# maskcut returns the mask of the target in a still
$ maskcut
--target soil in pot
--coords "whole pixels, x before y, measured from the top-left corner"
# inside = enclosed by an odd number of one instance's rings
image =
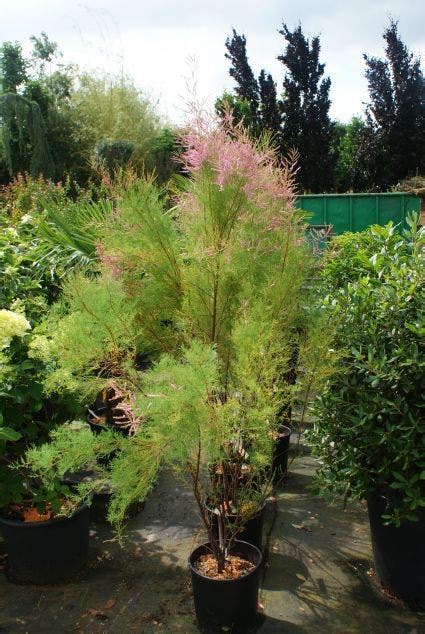
[[[68,517],[58,517],[44,521],[25,521],[8,517],[0,517],[0,527],[2,532],[7,554],[7,573],[10,580],[19,583],[30,583],[40,585],[57,583],[70,578],[87,563],[89,539],[89,508],[85,503]]]
[[[414,608],[425,609],[425,514],[423,511],[418,522],[407,522],[398,527],[383,524],[382,516],[386,509],[386,500],[384,495],[376,494],[369,497],[368,506],[372,545],[376,572],[384,588]]]
[[[237,555],[230,555],[226,560],[225,565],[223,570],[219,572],[217,568],[217,563],[215,557],[211,554],[204,554],[199,557],[195,564],[196,570],[203,575],[215,580],[232,579],[237,579],[244,576],[253,570],[255,567],[253,563],[242,557]]]
[[[242,530],[238,533],[237,538],[240,541],[244,541],[254,545],[261,551],[262,549],[263,527],[264,511],[266,503],[265,501],[257,513],[247,521]],[[213,506],[206,500],[205,505],[210,513],[211,521],[211,527],[214,538],[218,540],[218,520],[217,515],[214,511]],[[226,516],[227,521],[231,524],[237,523],[239,518],[236,514],[228,513]]]
[[[105,408],[101,408],[95,409],[92,407],[88,407],[87,412],[86,419],[93,433],[98,434],[107,428],[107,424],[106,417],[104,413]]]
[[[196,615],[202,631],[211,633],[216,632],[222,632],[224,627],[233,633],[242,633],[255,624],[258,617],[257,611],[258,601],[259,574],[262,557],[260,551],[254,545],[241,541],[236,541],[230,555],[226,574],[232,578],[217,578],[217,566],[211,554],[211,548],[209,544],[204,544],[193,551],[189,559]],[[216,578],[207,575],[214,574]]]

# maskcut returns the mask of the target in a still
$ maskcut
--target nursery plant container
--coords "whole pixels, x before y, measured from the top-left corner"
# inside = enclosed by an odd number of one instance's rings
[[[290,441],[291,434],[292,432],[290,428],[286,426],[282,426],[275,443],[273,454],[273,461],[272,465],[273,479],[276,482],[282,479],[287,474],[288,466],[288,461]]]
[[[90,518],[92,522],[104,524],[109,523],[108,516],[108,510],[112,493],[109,487],[105,486],[102,490],[94,493],[92,503],[90,507]],[[145,505],[144,501],[134,503],[129,506],[126,512],[126,517],[131,518],[135,517],[144,510]]]
[[[385,513],[386,501],[385,495],[378,493],[369,497],[368,506],[372,543],[376,572],[383,587],[413,607],[425,608],[425,515],[423,511],[418,522],[407,522],[398,527],[392,525],[386,526],[383,522],[381,514]]]
[[[92,493],[90,508],[90,522],[107,523],[108,508],[112,497],[112,490],[109,484],[105,483],[97,490]],[[96,472],[92,470],[83,470],[73,473],[68,473],[62,481],[63,484],[73,487],[96,477]],[[127,511],[128,517],[134,517],[143,510],[145,503],[143,500],[130,505]]]
[[[87,504],[82,504],[73,514],[68,517],[39,522],[25,522],[4,517],[0,517],[0,526],[3,536],[7,556],[8,576],[12,582],[29,583],[40,585],[57,583],[66,580],[82,568],[87,561],[89,540],[89,508]]]
[[[90,507],[90,520],[93,522],[106,522],[107,520],[108,506],[111,500],[112,492],[108,483],[104,483],[98,490],[93,491]],[[97,475],[95,470],[86,469],[88,470],[82,470],[72,473],[68,473],[62,481],[63,484],[73,487],[77,486],[83,482],[86,482],[96,478]]]
[[[237,535],[237,539],[255,545],[261,552],[262,548],[263,528],[264,513],[266,502],[264,502],[262,506],[258,511],[245,525],[242,531]],[[205,505],[211,516],[211,526],[214,538],[218,539],[218,516],[213,512],[213,508],[206,500]],[[231,524],[237,521],[237,515],[231,514],[227,514],[226,517],[227,521]]]
[[[234,633],[238,632],[242,633],[254,625],[257,617],[259,575],[262,556],[258,548],[253,545],[243,541],[236,541],[231,552],[241,556],[254,564],[255,568],[244,576],[233,580],[223,580],[210,578],[204,575],[196,569],[195,565],[200,556],[211,553],[211,548],[208,543],[200,546],[193,551],[189,558],[189,562],[196,615],[203,632],[221,632],[223,627]]]

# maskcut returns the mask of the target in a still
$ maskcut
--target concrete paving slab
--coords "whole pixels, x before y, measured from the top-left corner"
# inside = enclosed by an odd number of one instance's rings
[[[399,603],[392,600],[381,591],[373,572],[369,528],[366,508],[360,504],[353,505],[344,511],[341,505],[330,506],[307,490],[317,464],[307,455],[295,461],[290,470],[290,475],[284,488],[278,492],[275,513],[269,516],[268,560],[266,564],[262,582],[261,601],[264,606],[267,617],[260,631],[265,634],[275,632],[288,633],[369,634],[417,634],[425,632],[425,616],[411,611]]]

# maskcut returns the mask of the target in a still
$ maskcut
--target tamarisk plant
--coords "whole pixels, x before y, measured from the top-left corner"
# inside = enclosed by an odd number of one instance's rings
[[[278,165],[276,154],[264,138],[254,142],[243,127],[228,121],[209,121],[200,117],[181,138],[181,159],[186,176],[174,178],[175,206],[166,211],[154,184],[148,180],[133,182],[118,200],[115,212],[104,225],[101,249],[105,277],[108,269],[120,289],[120,324],[126,324],[117,348],[124,352],[121,365],[128,368],[128,348],[145,351],[149,358],[148,369],[134,373],[135,411],[144,421],[130,441],[121,445],[109,468],[114,492],[109,512],[110,520],[119,527],[130,504],[148,494],[161,467],[168,465],[189,481],[220,570],[238,531],[258,510],[268,492],[268,477],[280,410],[294,399],[294,386],[283,380],[293,362],[294,339],[303,311],[303,284],[310,260],[303,236],[304,226],[293,205],[295,168],[291,160]],[[95,340],[100,349],[111,337],[98,326]],[[212,515],[205,505],[206,498],[212,504],[218,525],[218,536],[214,533]],[[72,309],[82,281],[78,279],[68,301]],[[110,310],[96,312],[105,323],[110,320]],[[82,309],[81,301],[78,306],[80,319],[94,311]],[[66,327],[57,339],[64,346],[67,340]],[[124,333],[135,333],[134,345],[127,342]],[[57,355],[55,362],[60,370],[63,355]],[[232,525],[228,520],[229,512],[238,518]]]

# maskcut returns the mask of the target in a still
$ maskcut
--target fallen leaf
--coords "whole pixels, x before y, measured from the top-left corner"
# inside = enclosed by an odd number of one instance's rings
[[[114,607],[117,601],[117,599],[116,598],[112,598],[108,600],[104,606],[104,609],[110,609]]]
[[[84,617],[89,616],[94,617],[100,619],[107,619],[109,618],[105,613],[100,610],[92,608],[91,608],[87,610],[87,612],[82,615]]]
[[[307,526],[303,523],[299,525],[295,524],[292,524],[292,526],[300,530],[302,530],[306,532],[312,532],[312,529]]]

